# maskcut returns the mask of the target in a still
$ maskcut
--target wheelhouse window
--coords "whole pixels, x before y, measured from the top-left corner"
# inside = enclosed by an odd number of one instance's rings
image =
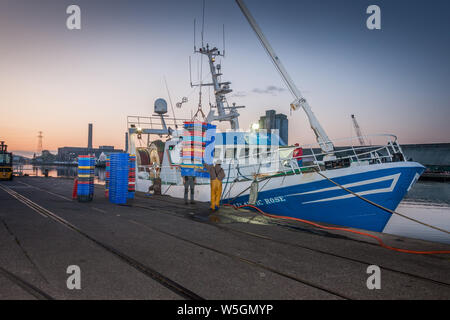
[[[226,149],[225,158],[229,159],[233,159],[236,158],[236,148],[228,148]]]
[[[214,151],[214,158],[216,159],[220,158],[221,154],[221,150],[223,149],[220,148],[215,148]]]
[[[247,158],[249,155],[249,148],[242,148],[241,150],[240,148],[239,157],[240,158]]]

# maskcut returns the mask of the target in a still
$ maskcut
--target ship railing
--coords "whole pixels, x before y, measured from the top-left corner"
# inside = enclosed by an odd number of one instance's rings
[[[182,178],[180,172],[176,166],[167,166],[141,165],[137,165],[137,177],[140,179],[147,179],[151,180],[157,177],[161,177],[163,184],[182,184]],[[173,170],[162,170],[165,168]],[[161,176],[164,171],[164,177]]]
[[[136,127],[134,128],[149,129],[163,129],[163,124],[160,115],[155,115],[153,116],[127,116],[127,128],[131,128]],[[166,115],[162,115],[164,121],[167,128],[178,129],[183,129],[183,122],[190,121],[187,119],[170,117]]]
[[[295,146],[283,147],[274,151],[270,151],[258,153],[258,163],[249,163],[251,158],[255,155],[231,159],[224,159],[222,166],[225,171],[232,170],[229,174],[229,180],[233,180],[241,178],[252,179],[257,176],[301,174],[317,170],[321,171],[357,165],[368,165],[388,162],[405,161],[404,155],[395,135],[385,134],[363,136],[366,141],[371,141],[375,138],[382,138],[387,139],[387,142],[380,144],[361,145],[357,146],[352,141],[360,142],[359,137],[355,137],[334,140],[333,143],[336,147],[338,142],[351,142],[349,145],[338,147],[331,153],[322,152],[318,144],[314,144],[302,146]],[[303,155],[292,157],[293,150],[301,147],[303,150]],[[280,150],[291,151],[287,157],[279,157]],[[261,170],[265,167],[269,167],[274,170]],[[247,172],[247,174],[241,174],[242,171]]]
[[[151,165],[137,165],[137,170],[138,168],[137,172],[144,172],[151,173],[153,168],[153,166]]]
[[[371,141],[375,138],[383,138],[388,140],[384,144],[356,145],[352,143],[345,145],[345,142],[359,141],[359,137],[334,140],[335,150],[331,153],[322,152],[318,144],[282,147],[273,151],[260,152],[256,154],[257,158],[257,163],[249,161],[256,156],[252,155],[242,157],[226,158],[222,160],[222,167],[225,171],[226,181],[231,183],[235,181],[246,180],[252,180],[256,177],[268,177],[276,175],[283,175],[302,174],[319,170],[319,171],[328,170],[357,165],[370,165],[388,162],[405,161],[405,158],[395,135],[384,134],[376,135],[364,136],[365,141]],[[178,170],[164,170],[164,177],[161,178],[168,183],[182,184],[182,180]],[[293,150],[301,147],[303,150],[303,155],[292,157]],[[152,166],[138,166],[140,171],[152,172]],[[198,179],[198,183],[208,183],[208,179]],[[283,154],[289,154],[286,156],[280,156],[280,149]]]

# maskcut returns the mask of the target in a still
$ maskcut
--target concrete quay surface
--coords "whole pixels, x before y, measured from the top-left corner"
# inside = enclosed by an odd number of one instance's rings
[[[95,196],[93,202],[83,203],[71,199],[73,181],[68,179],[30,177],[19,177],[11,181],[0,181],[0,299],[283,299],[450,299],[450,255],[417,255],[397,252],[380,247],[374,239],[341,231],[322,229],[298,222],[267,218],[251,211],[222,207],[217,214],[211,215],[207,203],[184,205],[183,200],[164,196],[147,196],[140,194],[126,205],[113,205],[104,196],[104,186],[95,185]],[[421,251],[450,250],[448,245],[371,232],[390,246]],[[373,264],[380,268],[381,289],[368,290],[367,281],[370,276],[366,269]],[[81,289],[69,289],[67,283],[72,274],[66,272],[69,266],[79,266]]]

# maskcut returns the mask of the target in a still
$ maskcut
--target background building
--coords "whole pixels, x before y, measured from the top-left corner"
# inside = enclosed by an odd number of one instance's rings
[[[89,123],[88,126],[88,140],[87,147],[62,147],[58,149],[57,161],[64,162],[72,162],[77,159],[78,155],[83,155],[94,154],[97,160],[103,152],[105,156],[113,152],[123,152],[123,150],[115,149],[114,150],[114,146],[99,146],[99,148],[93,148],[93,124]]]
[[[265,116],[260,116],[259,125],[259,129],[273,130],[275,129],[279,130],[279,137],[283,140],[284,144],[288,144],[288,120],[286,114],[276,114],[276,110],[267,110]]]
[[[95,157],[98,159],[102,152],[103,153],[108,154],[114,152],[123,152],[123,150],[114,149],[114,146],[101,146],[98,148],[94,148],[90,149],[86,147],[64,147],[58,148],[58,152],[57,159],[59,161],[68,162],[72,162],[80,155],[95,154]]]

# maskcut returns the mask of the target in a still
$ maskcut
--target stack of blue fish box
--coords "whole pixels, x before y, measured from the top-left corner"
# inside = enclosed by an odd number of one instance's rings
[[[92,201],[94,192],[94,180],[95,160],[93,156],[87,155],[80,155],[78,158],[78,175],[77,198],[79,202],[85,202]]]
[[[128,196],[128,189],[129,167],[129,155],[126,153],[110,153],[110,169],[109,192],[109,198],[110,202],[117,204],[126,204]]]
[[[106,162],[105,179],[105,197],[108,198],[109,198],[109,193],[110,175],[110,157],[111,156],[107,155]]]

